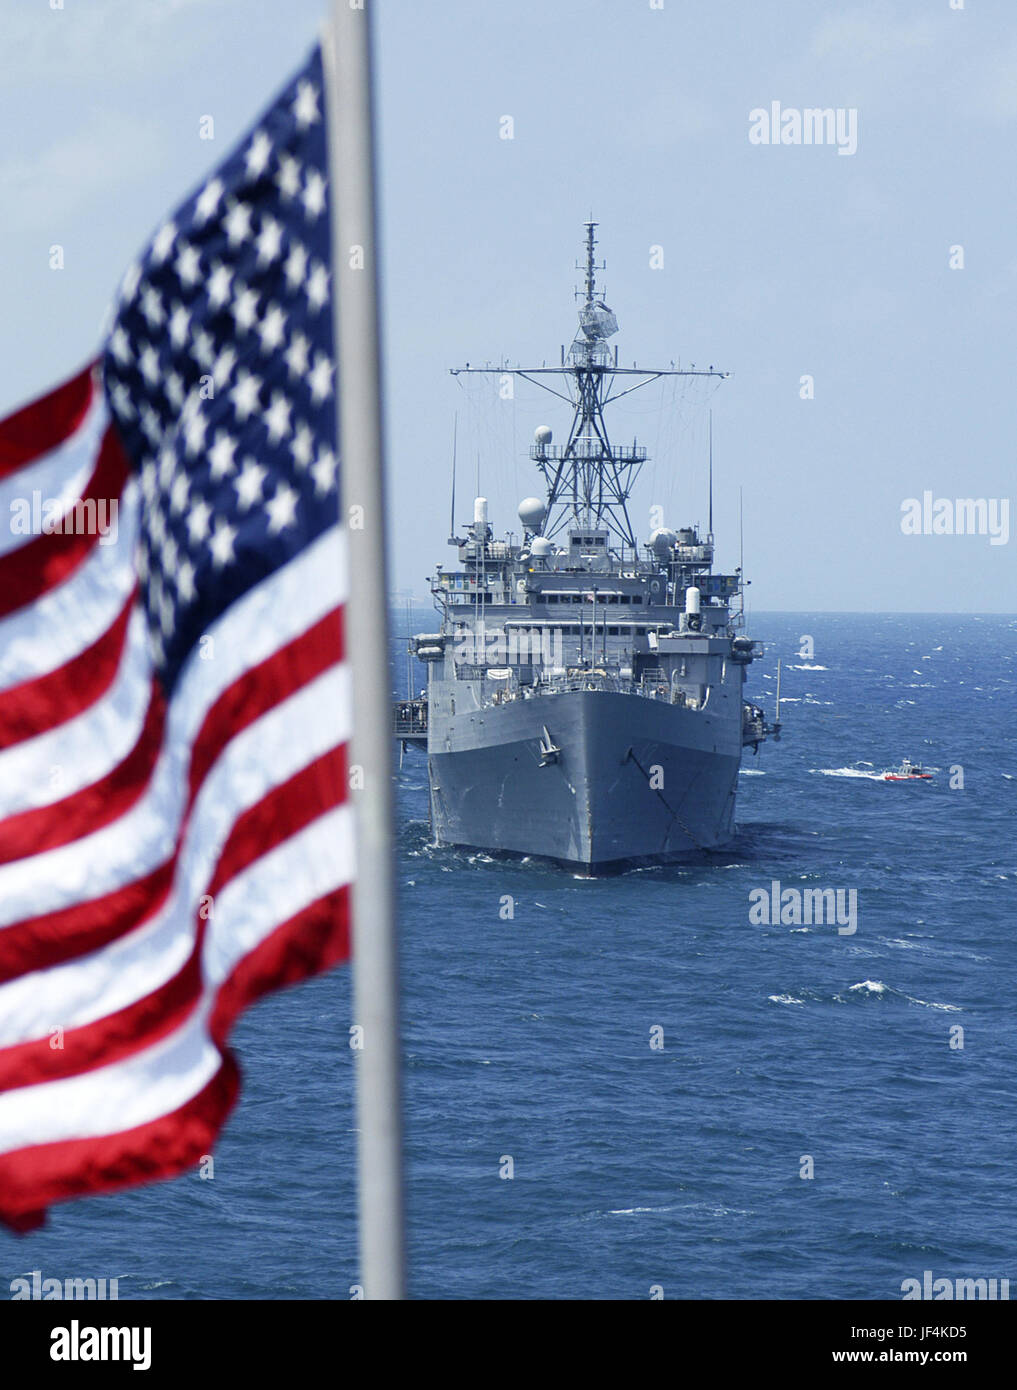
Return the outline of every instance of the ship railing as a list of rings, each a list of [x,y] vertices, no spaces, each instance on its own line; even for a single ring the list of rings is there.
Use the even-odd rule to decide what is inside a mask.
[[[426,696],[412,699],[397,701],[393,711],[393,732],[396,737],[407,740],[426,740],[428,728],[428,705]]]
[[[634,445],[612,445],[606,448],[599,439],[591,441],[580,441],[566,446],[550,445],[530,445],[530,458],[538,462],[574,459],[581,461],[595,461],[629,463],[645,461],[647,454],[646,447]]]
[[[564,674],[547,676],[532,684],[520,684],[513,680],[505,684],[482,700],[483,707],[495,707],[522,699],[538,698],[542,696],[590,691],[605,691],[642,697],[693,709],[701,708],[697,702],[689,700],[685,692],[669,683],[666,677],[659,673],[646,674],[638,680],[607,670],[594,668],[587,670],[572,670]]]
[[[622,693],[631,693],[638,689],[630,679],[621,677],[614,673],[596,669],[585,671],[572,671],[563,675],[544,676],[532,684],[523,684],[513,680],[503,685],[484,700],[485,706],[495,706],[519,699],[529,699],[545,695],[578,692],[592,690],[604,690]]]
[[[670,684],[662,672],[644,672],[638,687],[638,693],[648,698],[667,701],[670,697]]]
[[[541,681],[539,688],[544,693],[564,693],[588,690],[604,690],[620,693],[627,693],[632,687],[631,679],[622,677],[617,673],[600,668],[580,669],[569,670],[565,675],[552,676]]]

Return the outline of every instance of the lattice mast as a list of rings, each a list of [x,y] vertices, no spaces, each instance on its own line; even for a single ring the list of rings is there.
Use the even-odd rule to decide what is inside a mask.
[[[597,294],[596,271],[605,267],[596,263],[596,222],[586,222],[585,264],[578,262],[576,268],[585,271],[585,286],[575,294],[581,301],[578,332],[559,368],[519,368],[493,367],[452,369],[452,373],[509,373],[533,382],[571,405],[574,414],[566,443],[560,446],[538,440],[529,450],[544,479],[547,496],[547,514],[542,534],[550,538],[565,530],[606,528],[617,543],[637,549],[638,544],[626,506],[647,453],[639,444],[619,445],[611,442],[603,412],[611,402],[664,376],[707,376],[723,378],[729,374],[713,370],[626,368],[618,366],[617,348],[610,348],[607,340],[619,331],[616,315]],[[549,385],[541,378],[560,377],[564,391]],[[622,385],[625,377],[640,378],[632,384]]]

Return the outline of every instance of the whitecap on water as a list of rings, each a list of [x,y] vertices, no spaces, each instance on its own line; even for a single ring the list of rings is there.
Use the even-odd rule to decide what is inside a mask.
[[[874,995],[880,997],[884,995],[891,995],[915,1005],[947,1012],[962,1012],[961,1007],[938,1002],[927,1001],[908,995],[902,991],[894,990],[881,981],[866,980],[850,986],[849,992],[861,991],[866,995]]]

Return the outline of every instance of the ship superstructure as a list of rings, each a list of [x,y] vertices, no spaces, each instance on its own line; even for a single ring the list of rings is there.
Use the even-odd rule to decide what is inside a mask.
[[[721,845],[733,835],[737,780],[743,748],[779,734],[779,705],[772,725],[760,707],[742,699],[746,670],[762,648],[741,632],[742,573],[713,573],[714,539],[711,530],[659,528],[640,546],[629,517],[628,500],[647,451],[610,439],[604,410],[622,396],[664,376],[723,376],[714,370],[621,368],[608,341],[618,330],[616,317],[596,292],[595,223],[589,221],[578,334],[557,368],[457,368],[461,371],[511,371],[569,402],[573,420],[564,444],[555,444],[550,427],[539,425],[529,454],[544,481],[545,498],[528,497],[518,506],[523,540],[495,539],[484,498],[476,498],[472,524],[448,541],[457,551],[457,564],[437,567],[430,583],[441,620],[438,631],[414,637],[410,646],[427,668],[426,695],[401,707],[396,733],[422,743],[426,729],[432,827],[438,843],[551,858],[585,873],[675,858]]]

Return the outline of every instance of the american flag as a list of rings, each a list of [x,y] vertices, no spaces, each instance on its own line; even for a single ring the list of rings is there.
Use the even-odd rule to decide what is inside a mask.
[[[53,1201],[177,1174],[206,1155],[238,1094],[239,1072],[226,1040],[241,1009],[263,994],[348,956],[348,901],[354,858],[344,766],[351,708],[341,643],[346,561],[339,512],[324,89],[320,49],[211,178],[164,223],[124,280],[102,359],[0,425],[0,518],[0,609],[0,1219],[22,1231],[38,1224]]]

